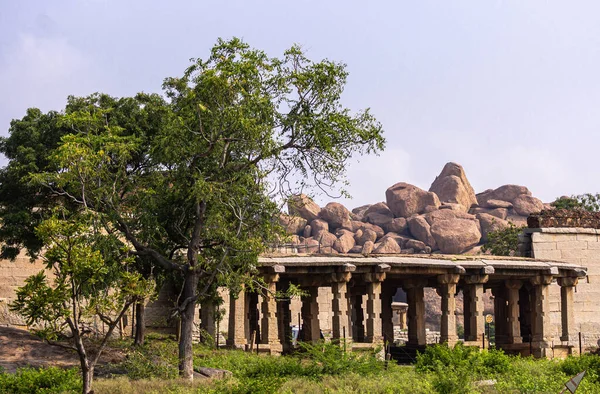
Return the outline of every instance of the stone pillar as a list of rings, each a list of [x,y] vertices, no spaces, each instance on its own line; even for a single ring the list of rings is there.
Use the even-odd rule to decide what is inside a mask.
[[[276,285],[279,280],[279,274],[272,274],[264,276],[266,287],[262,292],[262,301],[261,310],[262,314],[261,325],[261,343],[269,345],[270,354],[280,354],[282,351],[282,347],[279,336],[277,313],[277,301],[275,297],[276,291]]]
[[[228,347],[237,348],[243,348],[248,344],[247,339],[249,335],[249,326],[247,316],[247,299],[244,287],[242,289],[238,294],[232,291],[230,293],[230,308],[229,313],[228,336],[226,343]]]
[[[478,341],[481,343],[482,336],[485,331],[485,323],[483,297],[484,291],[483,284],[487,282],[489,278],[488,275],[475,275],[465,277],[465,285],[463,291],[464,298],[465,328],[465,341]]]
[[[216,333],[215,310],[215,306],[213,302],[209,300],[204,300],[201,304],[200,311],[201,323],[201,327],[207,334],[216,339]]]
[[[576,330],[575,325],[574,302],[574,288],[578,282],[578,278],[574,277],[566,277],[562,278],[558,278],[558,283],[561,287],[561,318],[562,334],[559,340],[568,342],[575,341]]]
[[[332,310],[333,314],[332,321],[332,336],[333,340],[341,342],[345,337],[347,343],[350,339],[351,341],[352,334],[350,330],[351,325],[350,324],[351,316],[350,318],[349,302],[347,288],[347,280],[343,280],[332,283],[332,292],[333,296],[332,301]],[[346,279],[350,279],[349,275]]]
[[[292,334],[291,321],[290,298],[286,297],[277,302],[277,315],[279,336],[282,347],[282,351],[285,353],[291,352],[292,348]],[[289,287],[289,280],[284,281],[277,282],[278,290],[283,292],[287,291]]]
[[[394,330],[393,317],[394,311],[392,307],[393,296],[395,295],[397,288],[390,284],[384,282],[382,289],[381,301],[382,303],[381,310],[382,328],[384,339],[387,343],[392,344],[394,343]]]
[[[303,325],[302,323],[303,340],[307,342],[316,342],[320,340],[320,329],[318,317],[319,313],[318,296],[318,286],[312,286],[307,289],[309,294],[302,298],[302,305],[301,310]]]
[[[407,293],[408,309],[407,315],[408,321],[408,344],[413,345],[426,345],[425,311],[424,298],[424,289],[425,281],[415,280],[408,281],[402,286]]]
[[[459,280],[459,275],[455,274],[447,274],[443,275],[438,275],[438,281],[439,285],[436,290],[441,297],[441,310],[442,314],[441,319],[441,342],[452,346],[457,342],[458,338],[456,328],[456,318],[455,314],[456,304],[455,300],[456,286]]]
[[[507,288],[507,342],[513,344],[522,343],[520,316],[519,299],[519,291],[522,285],[522,282],[517,280],[507,280],[505,284]]]
[[[362,305],[363,303],[363,290],[356,288],[354,288],[350,297],[352,310],[351,309],[352,325],[352,339],[356,342],[363,343],[365,339],[365,331],[363,322],[364,320],[364,313]]]
[[[370,343],[380,343],[383,339],[381,313],[382,306],[381,295],[381,289],[382,285],[380,281],[372,281],[367,283],[367,308],[366,333],[365,342]]]
[[[531,282],[533,286],[531,295],[532,297],[532,339],[534,356],[541,357],[546,357],[549,339],[548,337],[549,319],[550,313],[548,287],[552,280],[552,276],[546,275],[541,275],[531,279]]]
[[[495,334],[495,341],[496,345],[500,345],[508,343],[508,327],[507,294],[507,290],[505,286],[501,285],[491,289],[494,297],[494,312]]]

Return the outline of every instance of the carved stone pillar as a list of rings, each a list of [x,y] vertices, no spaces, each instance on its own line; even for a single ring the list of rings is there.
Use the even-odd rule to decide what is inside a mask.
[[[289,353],[292,349],[292,334],[291,321],[290,298],[286,297],[277,302],[277,313],[279,337],[282,347],[282,351],[285,353]],[[289,286],[289,280],[281,280],[278,282],[279,290],[284,292],[288,290]]]
[[[485,331],[485,323],[484,312],[483,295],[484,293],[483,284],[487,282],[489,278],[488,275],[475,275],[465,277],[465,285],[463,290],[464,300],[465,326],[465,341],[480,341]]]
[[[356,342],[363,343],[365,339],[364,314],[363,307],[362,308],[363,300],[363,295],[364,290],[354,287],[352,291],[350,298],[352,310],[351,309],[352,325],[352,339]]]
[[[381,289],[382,285],[380,281],[372,281],[367,283],[367,322],[365,342],[370,343],[380,343],[383,339],[381,313],[382,306],[381,297]]]
[[[282,351],[282,347],[279,336],[277,313],[277,301],[275,297],[276,291],[276,285],[279,280],[279,274],[264,275],[266,287],[262,292],[262,301],[261,310],[262,314],[261,325],[261,344],[268,344],[271,354],[280,354]]]
[[[578,282],[578,278],[570,277],[566,277],[564,278],[558,278],[558,283],[561,287],[561,322],[562,330],[561,341],[565,341],[570,342],[575,340],[576,331],[575,324],[574,303],[573,299],[574,295],[574,288]]]
[[[531,282],[533,286],[531,295],[532,299],[532,328],[534,355],[538,357],[546,357],[549,340],[548,335],[550,309],[549,304],[548,286],[552,280],[552,276],[546,275],[541,275],[531,279]]]
[[[242,285],[242,290],[238,293],[230,292],[230,304],[229,317],[227,345],[233,348],[243,348],[248,344],[247,339],[249,336],[249,322],[247,316],[248,303],[244,287]]]
[[[407,294],[408,308],[407,314],[408,322],[408,344],[413,345],[426,345],[425,311],[424,296],[424,291],[425,281],[414,279],[404,283],[403,287]]]
[[[381,309],[382,328],[384,339],[387,343],[394,344],[394,331],[393,316],[394,312],[392,306],[393,296],[395,295],[397,288],[394,286],[385,282],[384,282],[382,286],[382,293],[381,298],[382,304]]]
[[[302,339],[307,342],[317,342],[320,338],[320,329],[318,317],[319,316],[318,293],[318,286],[313,286],[308,288],[308,296],[302,297],[302,304],[301,311],[303,323],[302,326],[303,337]]]
[[[447,274],[443,275],[438,275],[438,281],[439,285],[436,290],[441,297],[441,310],[442,314],[441,319],[441,342],[452,346],[457,342],[458,338],[456,328],[456,318],[455,314],[456,304],[455,300],[456,286],[459,280],[459,275],[455,274]]]
[[[349,272],[348,274],[340,275],[336,276],[337,281],[332,284],[332,293],[333,297],[332,302],[332,310],[333,314],[332,319],[332,338],[336,341],[341,341],[345,337],[347,342],[351,338],[352,334],[350,330],[351,324],[347,283],[351,276]]]
[[[522,343],[520,316],[519,297],[519,291],[522,286],[522,282],[517,280],[507,280],[505,284],[507,288],[507,342],[513,344]]]
[[[500,286],[491,288],[494,299],[494,312],[495,334],[495,341],[498,346],[509,342],[508,336],[508,319],[507,302],[508,292],[505,286],[501,285]]]

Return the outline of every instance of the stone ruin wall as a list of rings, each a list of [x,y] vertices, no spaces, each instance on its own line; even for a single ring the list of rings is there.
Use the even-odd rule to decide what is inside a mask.
[[[529,227],[521,237],[519,246],[521,254],[527,257],[568,262],[581,265],[587,268],[587,278],[579,280],[575,288],[574,301],[575,322],[577,331],[582,333],[583,350],[600,346],[600,213],[577,212],[562,210],[542,211],[539,215],[532,215],[528,221]],[[549,286],[551,331],[555,338],[560,337],[561,311],[560,287],[555,284]],[[573,343],[578,343],[577,332],[574,338],[570,338]]]

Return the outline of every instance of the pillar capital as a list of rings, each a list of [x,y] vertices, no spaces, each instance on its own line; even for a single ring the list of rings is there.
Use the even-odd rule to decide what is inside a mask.
[[[548,285],[552,283],[552,276],[550,275],[537,275],[537,276],[530,278],[530,282],[535,286],[544,285]]]
[[[410,279],[402,281],[402,288],[405,290],[416,288],[422,288],[426,286],[427,284],[427,279],[423,278],[413,278],[415,279]]]
[[[481,274],[477,275],[472,275],[466,276],[465,275],[464,280],[466,284],[482,284],[487,283],[489,279],[489,275]]]
[[[457,274],[443,274],[437,276],[437,282],[440,284],[457,284],[460,278],[461,277]]]
[[[515,290],[519,290],[522,287],[523,283],[522,281],[518,280],[506,280],[505,282],[505,286],[509,289]]]
[[[562,277],[557,279],[558,284],[562,287],[569,287],[576,286],[578,283],[578,278],[576,277]]]
[[[263,274],[263,279],[264,279],[266,283],[276,283],[278,282],[280,278],[279,273],[271,273],[269,274]]]
[[[377,282],[382,282],[384,281],[386,277],[386,273],[384,272],[373,272],[369,273],[366,273],[364,276],[365,282],[370,282],[368,283]]]
[[[349,282],[352,277],[352,273],[350,272],[335,272],[337,273],[332,273],[330,278],[332,283],[339,283],[343,282],[345,283]]]

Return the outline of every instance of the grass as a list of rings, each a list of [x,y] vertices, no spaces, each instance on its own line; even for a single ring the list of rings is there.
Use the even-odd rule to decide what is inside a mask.
[[[166,393],[350,393],[488,393],[559,393],[568,379],[583,370],[588,372],[576,394],[600,393],[600,356],[590,355],[562,360],[535,360],[531,358],[509,357],[498,351],[481,351],[459,345],[452,349],[442,346],[431,347],[419,357],[415,366],[405,367],[390,363],[387,368],[374,352],[356,353],[345,353],[337,346],[329,344],[306,346],[296,355],[282,357],[251,354],[240,351],[211,349],[199,345],[195,347],[195,367],[203,366],[231,370],[234,376],[224,380],[196,379],[193,384],[177,379],[177,343],[169,337],[152,337],[148,344],[138,349],[120,347],[129,353],[121,364],[111,366],[108,370],[127,372],[125,376],[95,379],[94,386],[95,394]],[[0,373],[0,393],[59,393],[78,392],[81,386],[75,369],[65,371],[54,368],[39,370],[27,369],[13,375]],[[492,379],[496,382],[493,386],[479,385],[478,381]],[[36,385],[43,385],[45,391],[35,390]]]

